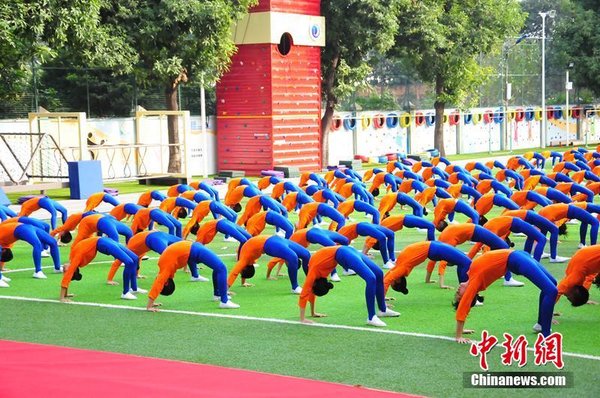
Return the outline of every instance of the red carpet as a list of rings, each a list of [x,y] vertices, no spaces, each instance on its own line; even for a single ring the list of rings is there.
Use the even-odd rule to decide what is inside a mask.
[[[0,398],[23,397],[107,397],[112,398],[141,396],[146,397],[199,397],[222,398],[261,397],[295,397],[378,398],[408,397],[405,395],[351,386],[228,368],[129,355],[0,340]]]

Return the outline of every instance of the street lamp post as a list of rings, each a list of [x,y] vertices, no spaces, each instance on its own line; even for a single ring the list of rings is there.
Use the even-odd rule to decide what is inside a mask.
[[[545,31],[545,23],[547,15],[554,19],[555,14],[555,10],[551,10],[547,12],[538,12],[542,19],[542,82],[541,86],[542,92],[542,127],[541,131],[540,144],[541,148],[546,148],[547,128],[546,101],[545,88],[545,40],[546,36]]]
[[[565,83],[566,99],[565,117],[566,123],[566,135],[567,133],[566,142],[568,143],[570,137],[569,124],[570,120],[569,109],[569,92],[572,88],[572,84],[569,80],[569,70],[573,68],[574,65],[573,62],[569,62],[566,69],[566,79]]]

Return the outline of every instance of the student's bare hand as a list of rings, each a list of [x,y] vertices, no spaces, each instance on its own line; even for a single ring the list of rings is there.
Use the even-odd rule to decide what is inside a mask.
[[[60,301],[64,303],[68,303],[72,301],[73,300],[69,300],[71,299],[64,297],[66,298],[61,298]]]
[[[597,305],[600,303],[596,302],[598,301],[588,300],[587,304],[590,305]]]
[[[302,323],[307,324],[312,324],[316,323],[312,320],[308,319],[305,319],[301,320]]]
[[[455,289],[451,286],[447,285],[443,285],[439,287],[442,289]]]
[[[316,313],[316,312],[311,315],[311,316],[317,318],[322,318],[327,316],[326,314],[320,313]]]
[[[464,329],[463,332],[463,334],[473,334],[474,332],[474,330],[470,329]]]
[[[146,279],[146,276],[144,275],[139,274],[141,275],[137,275],[137,279]]]
[[[425,282],[426,284],[430,284],[437,283],[437,281],[435,280],[426,280]]]
[[[253,287],[254,285],[254,284],[246,282],[242,284],[242,287]]]
[[[467,338],[463,337],[459,337],[457,338],[456,339],[457,343],[462,344],[470,344],[471,342],[471,340]]]
[[[69,293],[65,295],[67,296],[65,297],[75,297],[75,294],[71,293]]]
[[[397,299],[394,297],[385,297],[385,300],[388,301],[394,301]]]
[[[115,286],[120,284],[116,281],[112,280],[108,281],[107,282],[108,285],[112,285]]]
[[[279,279],[277,277],[273,277],[271,276],[266,279],[268,280],[270,280],[275,281]]]

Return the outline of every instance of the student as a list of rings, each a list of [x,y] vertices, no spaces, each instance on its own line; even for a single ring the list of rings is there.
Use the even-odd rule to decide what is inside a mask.
[[[195,189],[189,185],[185,184],[177,184],[170,186],[167,190],[167,196],[170,197],[176,197],[180,195],[182,193],[188,191],[193,191],[197,190]]]
[[[387,228],[395,233],[401,230],[405,227],[423,229],[427,231],[427,240],[431,241],[435,239],[435,228],[433,223],[423,218],[410,215],[396,215],[385,218],[381,223],[381,227]],[[363,253],[367,254],[370,249],[377,245],[377,239],[368,236],[363,247]]]
[[[180,197],[198,203],[205,201],[209,201],[213,200],[211,197],[203,192],[197,191],[185,191],[178,196]]]
[[[139,262],[149,251],[153,251],[159,255],[171,244],[182,240],[179,238],[161,231],[143,231],[132,237],[127,244],[127,248],[137,256],[138,260],[136,264],[138,273],[139,273]],[[118,285],[118,282],[114,281],[114,276],[119,267],[124,263],[117,258],[112,264],[107,277],[107,284],[112,285]]]
[[[510,199],[519,206],[523,210],[532,210],[539,205],[543,207],[552,204],[552,202],[544,196],[534,191],[516,191],[511,195]]]
[[[114,207],[115,206],[119,205],[119,201],[113,196],[109,194],[103,192],[99,192],[93,194],[88,197],[84,211],[84,212],[88,212],[96,209],[102,202],[110,204]]]
[[[246,230],[234,223],[226,219],[219,219],[215,220],[211,220],[201,225],[196,224],[196,227],[191,228],[190,232],[196,235],[196,241],[204,245],[207,245],[212,242],[217,232],[231,237],[242,245],[249,239],[252,237]]]
[[[589,289],[593,282],[598,284],[599,278],[596,277],[600,271],[600,245],[586,247],[581,249],[575,253],[569,262],[565,271],[565,276],[558,284],[558,298],[563,295],[571,302],[572,306],[577,307],[588,303],[597,304],[589,301]]]
[[[1,205],[0,206],[0,220],[3,221],[4,221],[9,218],[17,217],[17,213],[16,213],[7,206]]]
[[[278,231],[280,229],[284,231],[286,240],[290,238],[294,231],[294,226],[287,218],[280,214],[271,210],[267,211],[262,211],[252,216],[248,221],[246,227],[247,232],[252,236],[256,236],[263,232],[267,224],[275,226]]]
[[[253,286],[252,284],[246,283],[246,279],[251,279],[254,275],[254,264],[263,254],[284,259],[287,265],[288,273],[293,294],[300,294],[301,290],[297,280],[298,268],[301,266],[306,274],[310,254],[307,249],[296,243],[282,238],[278,236],[258,235],[250,239],[240,248],[238,260],[230,272],[227,281],[229,288],[233,285],[239,274],[241,274],[242,280],[242,286],[247,287]]]
[[[339,212],[346,218],[355,211],[362,212],[372,217],[372,224],[379,224],[380,220],[380,216],[378,210],[373,206],[365,202],[351,199],[348,199],[343,202],[337,207],[337,211]],[[331,230],[336,229],[337,225],[333,222],[330,228]]]
[[[339,230],[339,233],[349,239],[350,243],[359,236],[374,238],[379,246],[379,250],[381,254],[384,265],[382,266],[385,268],[393,268],[395,264],[394,240],[395,236],[393,231],[383,226],[364,222],[352,223],[345,226]]]
[[[481,243],[489,247],[493,250],[504,248],[509,248],[509,246],[504,240],[485,228],[475,224],[465,223],[463,224],[449,225],[439,236],[437,241],[455,247],[468,241]],[[439,283],[440,288],[445,289],[452,288],[444,284],[444,279],[445,271],[447,263],[443,260],[439,265],[438,269]],[[435,266],[436,261],[430,260],[427,266],[427,271],[425,283],[436,283],[430,279]]]
[[[515,210],[520,209],[518,205],[510,199],[504,195],[500,194],[486,194],[477,200],[474,207],[480,217],[480,220],[491,211],[494,206],[501,207],[510,210]]]
[[[16,241],[21,240],[26,242],[31,245],[33,249],[32,254],[35,271],[32,278],[41,279],[47,279],[42,270],[41,263],[42,252],[45,247],[49,247],[53,262],[55,272],[61,273],[60,254],[56,240],[49,234],[45,231],[32,225],[15,222],[4,222],[0,224],[0,241],[1,257],[0,261],[4,263],[9,261],[14,257],[11,248]]]
[[[206,182],[202,181],[195,181],[188,184],[197,191],[200,190],[205,192],[209,197],[209,199],[219,202],[219,195],[218,190],[214,189],[212,185]]]
[[[137,287],[136,274],[138,259],[134,253],[120,244],[108,238],[102,237],[93,237],[82,240],[79,244],[71,247],[69,263],[65,265],[65,269],[62,281],[59,299],[63,302],[69,302],[72,295],[68,294],[68,288],[72,280],[78,281],[82,279],[80,269],[88,265],[96,256],[98,252],[111,256],[123,262],[125,266],[123,273],[123,291],[121,297],[122,299],[131,300],[137,299],[134,293],[146,293],[146,291]]]
[[[147,228],[152,229],[154,222],[167,228],[170,234],[178,237],[182,237],[182,225],[175,217],[159,209],[148,209],[144,208],[135,213],[131,226],[131,230],[135,233],[139,233]]]
[[[380,218],[382,219],[389,216],[389,214],[394,208],[398,204],[402,206],[406,205],[410,207],[413,211],[413,215],[418,217],[422,217],[427,214],[425,208],[409,195],[405,193],[399,192],[384,195],[380,202],[379,208]]]
[[[82,218],[79,224],[77,234],[71,246],[76,246],[79,242],[92,236],[95,234],[104,234],[115,242],[119,242],[119,234],[125,237],[127,243],[133,234],[131,229],[126,225],[118,221],[110,215],[98,214],[91,214]]]
[[[337,223],[337,231],[345,225],[345,218],[341,213],[331,206],[324,203],[312,202],[313,203],[308,203],[302,206],[299,213],[299,220],[296,226],[296,229],[301,229],[306,228],[309,223],[314,220],[317,216],[326,217]]]
[[[457,266],[457,274],[459,282],[464,282],[467,278],[467,274],[471,261],[463,252],[445,243],[434,241],[429,242],[419,242],[408,245],[398,254],[398,260],[395,267],[386,273],[384,277],[384,290],[386,293],[390,285],[395,290],[404,294],[408,294],[406,278],[416,266],[428,259],[432,261],[444,261]]]
[[[335,246],[322,248],[313,255],[308,266],[308,273],[299,298],[300,321],[304,323],[312,323],[313,321],[306,318],[306,304],[310,302],[311,310],[311,317],[322,317],[326,315],[317,313],[315,305],[316,297],[325,295],[333,286],[326,278],[338,264],[345,269],[352,270],[366,282],[365,297],[368,315],[367,324],[372,326],[381,327],[388,326],[378,317],[396,317],[401,314],[386,307],[383,283],[383,272],[368,257],[349,246]],[[375,302],[380,310],[375,312]]]
[[[433,222],[437,230],[441,232],[449,225],[445,220],[447,216],[457,212],[464,214],[475,224],[479,224],[479,215],[468,203],[461,199],[443,199],[439,201],[434,210],[434,218]]]
[[[597,219],[584,209],[574,205],[559,203],[544,207],[537,213],[544,217],[559,226],[559,227],[563,225],[565,220],[577,219],[581,222],[580,231],[580,239],[579,248],[585,247],[588,224],[591,226],[590,235],[590,241],[591,245],[595,245],[598,237],[599,223]]]
[[[175,289],[174,277],[177,270],[188,265],[193,277],[198,277],[197,265],[201,263],[212,269],[213,293],[213,298],[215,301],[220,300],[219,308],[226,309],[230,309],[239,308],[239,305],[231,301],[228,295],[227,282],[227,268],[217,255],[199,243],[187,241],[180,241],[172,244],[165,249],[161,255],[158,261],[159,272],[148,294],[148,302],[146,307],[147,311],[156,312],[161,304],[154,302],[159,294],[167,296],[172,294]]]
[[[297,243],[306,248],[311,244],[318,244],[325,247],[340,245],[349,245],[350,241],[344,236],[337,232],[315,228],[307,229],[306,228],[298,230],[292,234],[289,240]],[[279,267],[277,271],[277,276],[282,276],[278,273],[285,262],[282,258],[274,258],[267,264],[267,279],[272,280],[276,280],[276,278],[271,276],[272,270],[275,266]],[[341,281],[334,268],[331,275],[331,280],[337,282]]]
[[[214,219],[218,219],[221,216],[230,221],[235,222],[237,217],[236,213],[222,203],[210,200],[199,202],[193,211],[190,219],[183,230],[183,238],[185,239],[188,235],[191,229],[195,227],[210,213],[212,213]]]
[[[197,205],[197,203],[182,197],[168,197],[159,204],[159,209],[167,213],[172,215],[177,218],[186,218],[188,214],[188,210],[191,214]]]
[[[153,200],[160,202],[167,198],[164,194],[157,190],[153,190],[151,191],[147,191],[141,194],[138,199],[137,204],[143,207],[149,207]]]
[[[330,202],[336,209],[342,201],[343,202],[346,199],[334,191],[328,188],[319,188],[315,185],[310,185],[306,187],[306,194],[311,196],[312,200],[316,202],[329,204]],[[284,206],[287,208],[288,206]]]
[[[538,262],[531,258],[529,254],[523,251],[516,251],[508,249],[501,249],[488,252],[472,261],[468,274],[468,281],[460,283],[455,296],[454,305],[457,310],[456,315],[456,340],[460,343],[468,343],[469,339],[464,339],[463,334],[473,333],[473,331],[464,329],[464,325],[471,308],[474,304],[478,293],[483,291],[495,281],[499,279],[509,271],[524,276],[540,289],[539,308],[537,324],[541,325],[541,331],[544,336],[550,336],[553,311],[558,291],[554,279]]]
[[[224,203],[227,206],[233,209],[237,213],[241,211],[242,207],[240,203],[244,197],[251,198],[257,196],[262,195],[262,193],[258,188],[253,185],[240,185],[235,188],[225,196]]]
[[[287,218],[288,212],[286,208],[281,204],[274,199],[268,196],[263,195],[259,195],[251,198],[247,202],[243,213],[237,221],[238,225],[245,225],[248,220],[254,215],[258,213],[263,210],[271,210],[282,215]]]
[[[45,196],[43,197],[35,197],[30,199],[26,201],[21,205],[21,209],[18,215],[21,216],[29,216],[35,211],[41,209],[45,209],[50,213],[51,219],[51,228],[56,230],[57,224],[57,212],[61,213],[61,218],[63,223],[65,222],[68,216],[67,209],[59,203]]]

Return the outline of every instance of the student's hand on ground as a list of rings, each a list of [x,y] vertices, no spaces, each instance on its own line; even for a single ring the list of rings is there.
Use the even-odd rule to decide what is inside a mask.
[[[158,308],[153,306],[154,307],[147,308],[147,311],[152,312],[158,312],[159,310]]]
[[[471,340],[467,338],[463,337],[458,337],[460,338],[456,338],[457,343],[462,344],[470,344],[471,342]]]
[[[302,323],[307,324],[312,324],[316,323],[312,320],[308,319],[305,319],[301,320]]]
[[[438,282],[435,280],[426,280],[425,283],[428,284],[433,284]]]
[[[268,280],[270,280],[275,281],[279,279],[276,277],[271,276],[266,279]]]
[[[69,293],[65,295],[67,296],[65,297],[75,297],[75,294],[71,293]]]
[[[464,329],[463,332],[463,334],[473,334],[474,332],[474,330],[470,329]]]
[[[234,291],[228,290],[227,294],[232,297],[236,295],[236,293]]]
[[[254,284],[246,282],[242,284],[242,287],[253,287],[254,285]]]
[[[587,304],[590,305],[598,305],[599,303],[595,301],[592,300],[588,300]]]
[[[144,275],[137,275],[137,279],[146,279],[146,276]]]
[[[397,299],[394,297],[385,297],[385,300],[388,301],[394,301]]]
[[[71,299],[64,297],[66,298],[61,298],[60,301],[64,303],[68,303],[72,301],[73,300],[69,300]]]
[[[115,286],[120,284],[116,281],[112,280],[108,280],[107,283],[107,285],[111,285]]]
[[[389,308],[394,308],[394,305],[390,303],[386,303],[386,307]]]
[[[439,287],[442,289],[455,289],[451,286],[447,285],[443,285]]]
[[[322,318],[327,316],[326,314],[320,313],[316,313],[316,312],[311,315],[311,316],[315,318]]]

